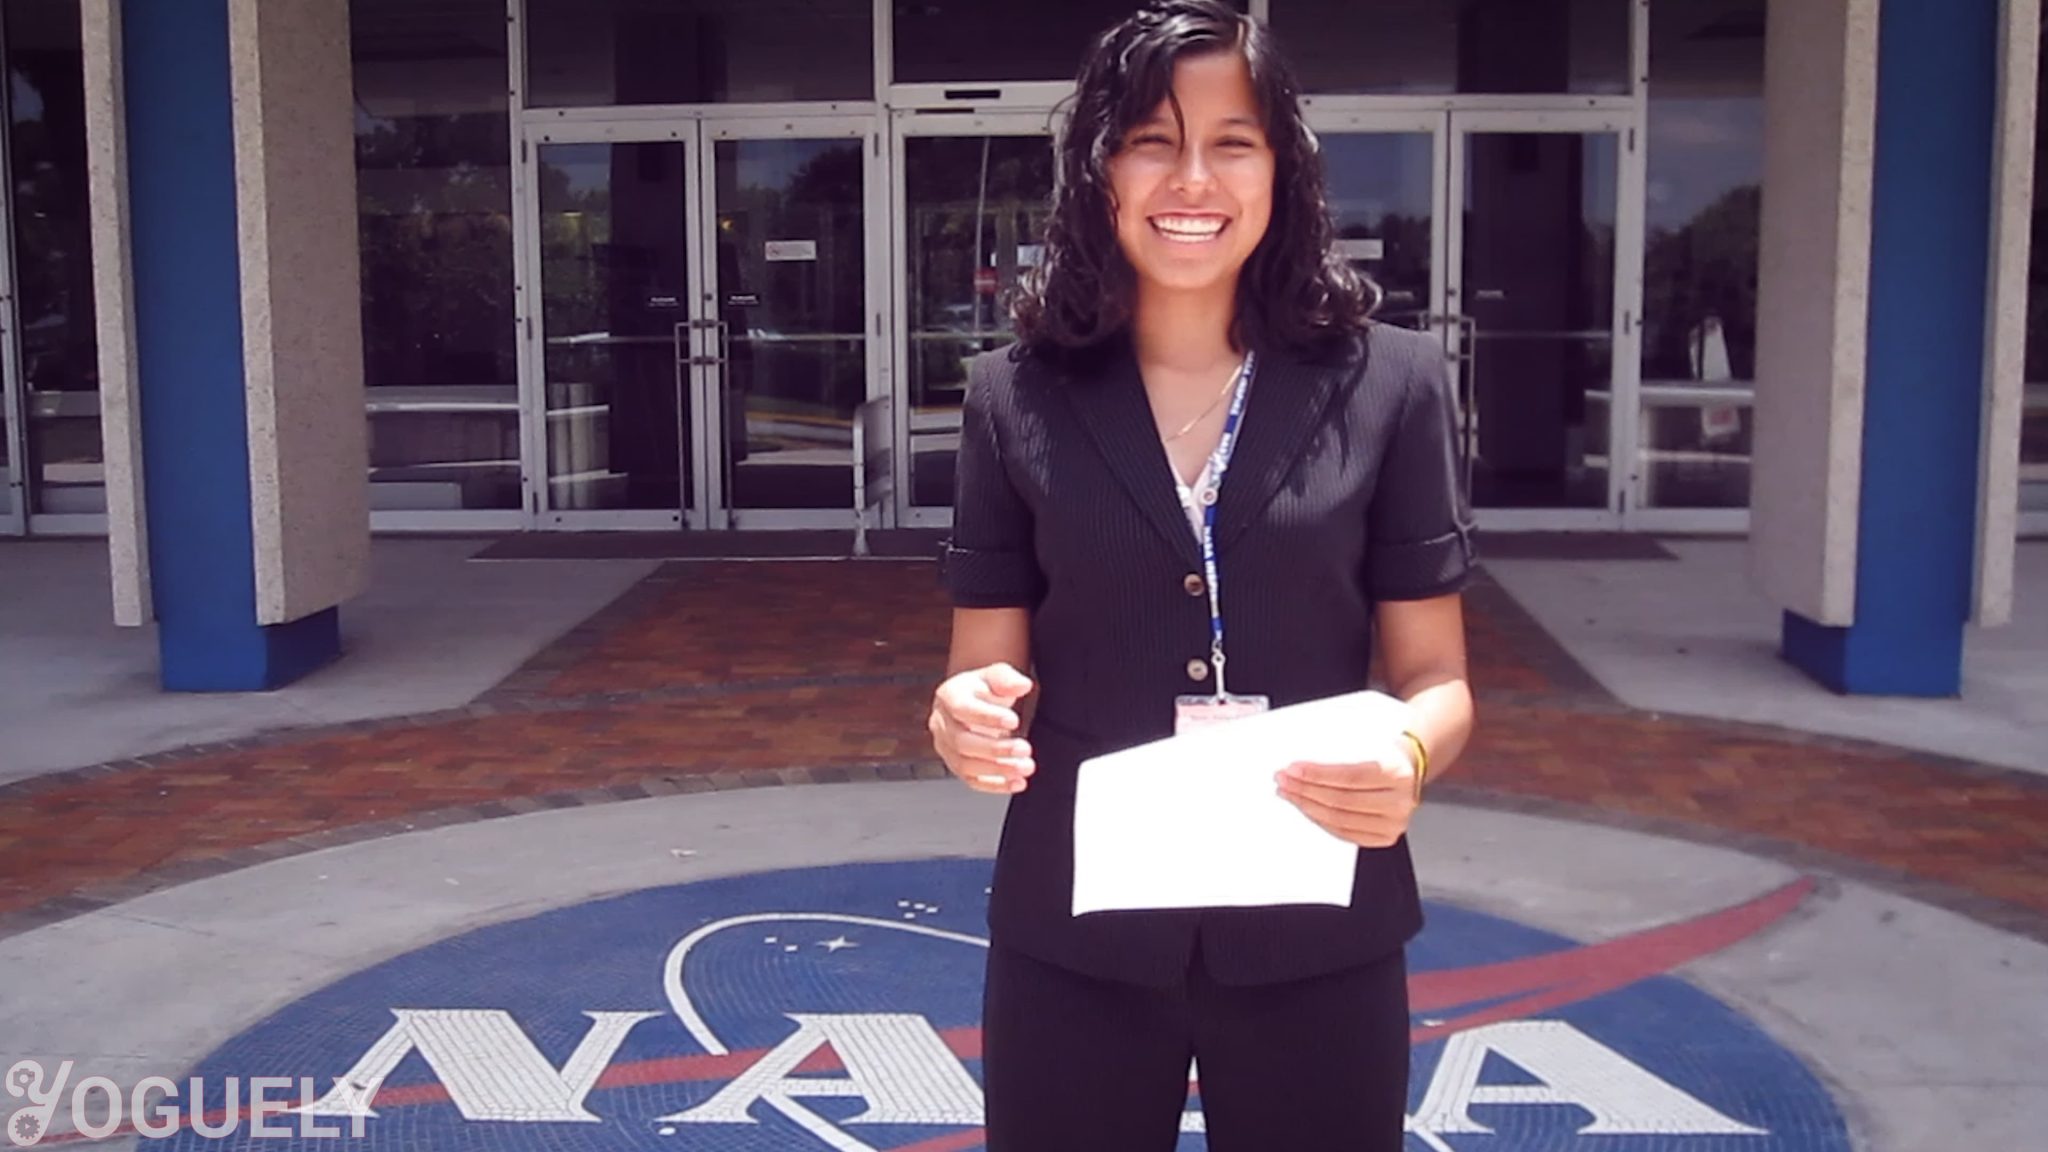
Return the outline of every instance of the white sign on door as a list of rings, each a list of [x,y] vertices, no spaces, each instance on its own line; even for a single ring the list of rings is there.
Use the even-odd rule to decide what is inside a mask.
[[[768,241],[765,246],[766,260],[770,262],[809,262],[817,260],[817,245],[815,240],[785,240],[783,241]]]
[[[1346,259],[1360,261],[1378,261],[1384,259],[1384,240],[1379,238],[1337,239],[1336,246],[1338,253]]]

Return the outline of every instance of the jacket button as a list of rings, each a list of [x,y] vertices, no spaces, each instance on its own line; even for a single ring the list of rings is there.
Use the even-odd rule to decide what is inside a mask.
[[[1202,596],[1206,590],[1206,585],[1202,576],[1198,574],[1188,574],[1184,581],[1184,587],[1189,596]]]
[[[1198,682],[1207,679],[1209,668],[1207,661],[1200,659],[1193,659],[1188,662],[1186,670],[1189,679]]]

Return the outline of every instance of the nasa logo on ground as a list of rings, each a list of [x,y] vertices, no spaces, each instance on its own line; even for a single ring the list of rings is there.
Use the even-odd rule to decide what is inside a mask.
[[[735,877],[633,893],[470,932],[359,972],[280,1011],[221,1048],[193,1072],[206,1079],[313,1076],[321,1095],[303,1110],[341,1123],[366,1116],[364,1136],[306,1140],[283,1136],[301,1117],[271,1118],[280,1135],[257,1140],[246,1127],[224,1142],[181,1131],[173,1146],[406,1150],[463,1147],[520,1150],[955,1152],[982,1146],[978,1023],[988,862],[949,860],[847,866]],[[1411,949],[1414,1053],[1409,1148],[1442,1152],[1582,1148],[1616,1152],[1847,1152],[1845,1120],[1813,1073],[1751,1022],[1667,971],[1754,934],[1791,912],[1812,887],[1802,882],[1703,917],[1588,947],[1455,906],[1431,905],[1429,927]],[[1183,1121],[1182,1150],[1204,1149],[1197,1083]],[[206,1109],[231,1118],[243,1105],[217,1098]]]

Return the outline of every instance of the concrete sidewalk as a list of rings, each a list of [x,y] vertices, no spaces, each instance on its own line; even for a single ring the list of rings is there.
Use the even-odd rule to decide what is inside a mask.
[[[165,694],[158,685],[155,630],[113,625],[105,544],[87,539],[0,543],[0,781],[199,744],[236,740],[266,732],[441,710],[467,704],[509,675],[533,655],[653,571],[649,560],[486,565],[467,561],[490,541],[459,539],[379,539],[373,549],[373,584],[366,595],[342,609],[344,658],[295,685],[270,693]]]
[[[2006,627],[1970,630],[1966,643],[1963,695],[1953,701],[1838,697],[1778,658],[1779,613],[1748,584],[1746,543],[1736,540],[1663,540],[1676,560],[1579,562],[1495,560],[1486,567],[1569,653],[1621,701],[1648,711],[1754,723],[1866,740],[2015,768],[2048,773],[2048,541],[2022,541],[2018,552],[2016,619]]]

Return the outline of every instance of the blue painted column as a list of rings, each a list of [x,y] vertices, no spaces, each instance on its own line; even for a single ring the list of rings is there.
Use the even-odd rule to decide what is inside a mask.
[[[267,690],[290,682],[335,658],[340,652],[338,608],[270,627],[258,624],[237,210],[237,185],[227,0],[123,0],[121,8],[137,378],[140,401],[151,584],[158,625],[163,687],[173,691]]]
[[[1959,693],[1973,572],[1987,324],[1987,293],[2000,23],[1999,0],[1882,0],[1880,15],[1866,379],[1853,625],[1827,628],[1789,611],[1783,621],[1784,658],[1836,692],[1948,697]]]

